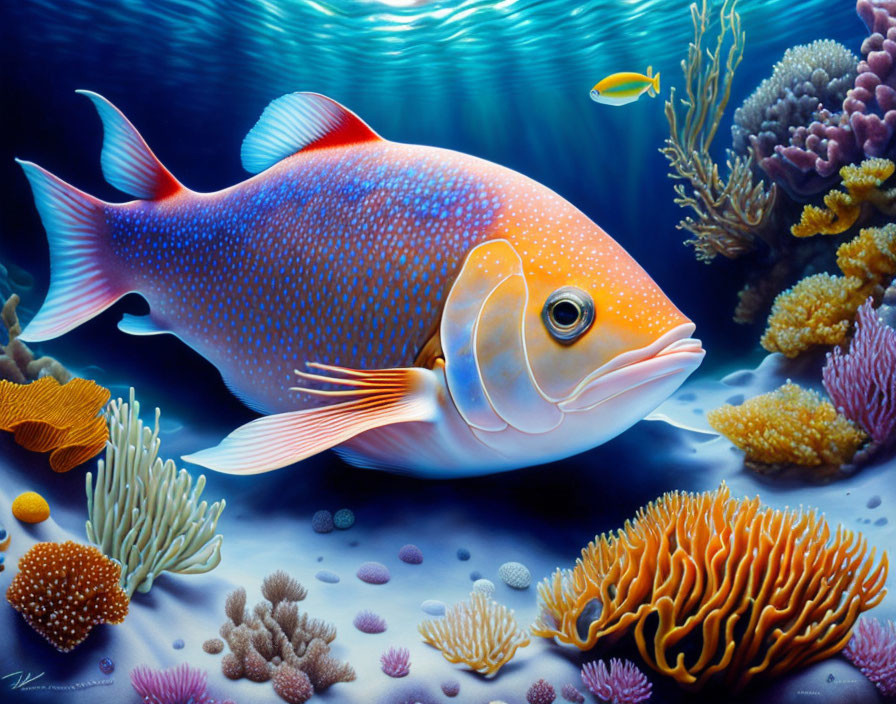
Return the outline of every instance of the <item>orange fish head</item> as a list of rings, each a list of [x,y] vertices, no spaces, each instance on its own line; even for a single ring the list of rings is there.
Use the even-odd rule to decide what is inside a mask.
[[[690,337],[695,328],[633,259],[599,227],[570,207],[566,217],[553,216],[549,224],[512,224],[499,233],[505,236],[483,243],[470,252],[446,302],[441,331],[448,386],[460,414],[482,440],[504,454],[524,454],[534,463],[569,455],[604,442],[644,417],[670,395],[700,363],[705,354],[699,341]]]

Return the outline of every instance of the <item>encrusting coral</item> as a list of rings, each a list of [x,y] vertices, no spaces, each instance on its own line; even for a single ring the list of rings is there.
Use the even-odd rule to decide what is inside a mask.
[[[868,438],[860,428],[838,412],[836,408],[819,394],[789,382],[774,391],[754,397],[737,406],[727,404],[706,414],[710,425],[745,453],[748,463],[773,466],[794,465],[809,467],[837,467],[847,464]]]
[[[0,310],[0,319],[7,332],[8,341],[5,346],[0,343],[0,378],[19,384],[24,384],[46,376],[52,376],[62,385],[72,379],[72,374],[55,359],[45,356],[35,359],[32,351],[18,338],[21,333],[21,326],[18,319],[17,308],[20,301],[18,294],[12,294],[5,302]]]
[[[473,591],[468,602],[460,602],[449,607],[442,618],[435,620],[425,620],[417,627],[424,641],[440,650],[444,658],[453,664],[462,663],[474,671],[492,677],[513,658],[519,648],[528,646],[530,642],[528,635],[521,629],[514,618],[513,611],[494,601],[485,593]]]
[[[119,399],[110,403],[106,412],[109,436],[104,460],[99,460],[95,487],[91,472],[86,475],[88,519],[86,526],[87,538],[105,553],[122,563],[122,585],[130,597],[135,591],[148,592],[156,578],[164,571],[181,574],[196,574],[210,571],[220,563],[222,535],[215,535],[217,522],[225,506],[223,499],[210,505],[199,500],[205,485],[205,477],[201,474],[194,487],[191,475],[184,469],[178,471],[173,460],[162,461],[158,456],[160,411],[156,408],[154,429],[144,426],[139,416],[140,406],[131,387],[128,404]]]
[[[573,569],[558,570],[539,585],[541,613],[533,627],[534,634],[585,650],[624,638],[632,639],[647,666],[685,686],[696,690],[712,683],[728,689],[740,689],[756,678],[774,676],[834,655],[846,645],[858,616],[883,600],[888,567],[886,552],[875,565],[875,552],[861,535],[838,527],[834,535],[824,518],[812,510],[763,508],[758,499],[734,499],[724,484],[717,490],[698,494],[669,492],[641,510],[617,532],[597,536],[584,550]]]
[[[18,384],[0,379],[0,429],[12,432],[17,443],[29,450],[37,452],[50,452],[50,467],[57,472],[66,472],[98,454],[102,449],[108,437],[106,423],[99,413],[108,400],[111,392],[91,381],[76,378],[63,385],[50,375],[28,384]]]
[[[263,579],[262,593],[266,601],[257,604],[252,612],[246,611],[246,591],[241,588],[231,593],[225,601],[225,610],[228,620],[221,627],[220,634],[231,650],[222,660],[222,672],[230,679],[246,678],[258,682],[270,681],[273,677],[284,689],[289,681],[295,684],[295,677],[285,673],[277,677],[278,669],[286,667],[306,674],[315,692],[321,692],[337,682],[348,682],[355,679],[355,672],[350,665],[338,661],[330,656],[330,645],[336,636],[336,629],[332,625],[299,612],[296,603],[304,599],[307,593],[304,587],[284,572],[278,571]]]
[[[6,592],[7,601],[19,612],[30,626],[61,652],[68,652],[81,643],[95,626],[104,623],[118,624],[123,621],[128,612],[129,598],[119,585],[120,566],[93,547],[68,541],[64,543],[41,542],[33,546],[20,559],[18,565],[19,570]]]

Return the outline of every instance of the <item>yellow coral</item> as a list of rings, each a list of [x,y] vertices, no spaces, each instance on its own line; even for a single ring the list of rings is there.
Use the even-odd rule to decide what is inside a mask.
[[[511,660],[519,648],[528,646],[530,641],[526,633],[518,626],[512,611],[492,600],[483,592],[472,592],[469,602],[461,602],[450,607],[443,618],[435,620],[426,620],[417,627],[425,642],[439,649],[446,660],[452,663],[463,663],[475,671],[490,677],[495,675],[501,667]]]
[[[862,229],[859,236],[841,245],[837,251],[837,265],[846,276],[855,277],[874,285],[885,285],[896,273],[896,224],[890,223],[883,227]]]
[[[42,496],[35,492],[30,491],[23,493],[16,497],[12,503],[11,510],[14,517],[20,521],[27,523],[39,523],[50,517],[50,508],[48,503]]]
[[[582,552],[573,570],[558,570],[539,585],[540,615],[533,627],[534,634],[585,649],[631,637],[648,666],[694,690],[714,680],[728,689],[739,689],[756,677],[770,678],[833,655],[846,645],[857,617],[883,600],[888,567],[886,552],[875,566],[875,554],[862,536],[839,527],[834,534],[822,516],[802,509],[780,511],[762,507],[757,499],[733,499],[724,483],[718,490],[700,494],[668,493],[639,511],[621,530],[596,537]]]
[[[848,463],[867,438],[864,432],[838,412],[831,403],[825,400],[817,393],[789,382],[774,391],[752,398],[737,406],[725,405],[708,413],[707,418],[711,426],[744,451],[748,460],[764,464],[781,464],[807,466],[838,466]]]
[[[842,184],[846,191],[833,190],[824,197],[825,208],[809,205],[805,206],[802,212],[800,221],[791,228],[792,235],[800,238],[809,237],[819,234],[829,235],[840,234],[853,226],[859,217],[863,203],[870,203],[882,212],[892,213],[896,199],[896,188],[881,192],[880,187],[893,173],[896,165],[887,159],[874,158],[863,161],[860,165],[848,165],[841,168],[840,173]]]

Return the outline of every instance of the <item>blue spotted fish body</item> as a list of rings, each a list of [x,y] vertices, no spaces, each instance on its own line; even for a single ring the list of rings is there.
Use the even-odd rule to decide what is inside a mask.
[[[384,141],[350,111],[321,95],[295,92],[271,103],[243,143],[241,157],[252,178],[213,194],[189,191],[160,163],[125,116],[101,96],[85,91],[103,120],[105,134],[101,162],[105,179],[137,200],[118,204],[103,202],[67,184],[33,163],[21,161],[50,241],[51,279],[46,301],[21,335],[27,341],[55,338],[100,313],[130,291],[140,293],[150,305],[148,316],[125,316],[118,327],[134,335],[171,333],[216,365],[228,387],[249,406],[265,415],[232,432],[217,446],[183,458],[219,471],[246,474],[273,470],[332,447],[354,464],[438,477],[506,470],[574,454],[619,434],[663,401],[701,361],[704,350],[689,336],[695,327],[614,240],[564,199],[526,177],[486,161],[451,151]]]

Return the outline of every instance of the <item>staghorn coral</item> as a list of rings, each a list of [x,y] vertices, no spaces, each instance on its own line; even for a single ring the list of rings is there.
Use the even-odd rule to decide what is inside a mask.
[[[867,439],[866,434],[817,393],[789,382],[774,391],[749,399],[739,406],[725,405],[706,414],[709,424],[745,453],[748,463],[767,465],[795,465],[809,467],[837,467],[847,464]]]
[[[609,666],[603,661],[589,662],[582,667],[581,676],[584,684],[590,692],[603,701],[613,704],[639,704],[650,699],[652,691],[652,685],[644,674],[630,661],[614,658],[610,660]]]
[[[424,621],[417,627],[425,642],[440,650],[444,658],[453,664],[462,663],[474,671],[492,677],[513,657],[519,648],[528,646],[530,642],[526,633],[518,626],[512,611],[492,600],[483,592],[473,591],[468,602],[460,602],[450,607],[441,619]]]
[[[633,640],[646,665],[686,687],[698,690],[711,682],[727,689],[740,689],[756,677],[770,677],[828,657],[844,647],[858,616],[883,600],[888,564],[885,552],[875,566],[875,552],[862,536],[838,527],[834,535],[825,520],[813,510],[775,510],[762,507],[758,499],[733,499],[724,483],[718,490],[699,494],[669,492],[641,510],[617,532],[597,536],[584,550],[573,569],[558,570],[539,585],[541,613],[533,627],[534,634],[586,650],[624,638]]]
[[[135,591],[146,593],[163,571],[180,574],[196,574],[208,572],[219,565],[222,536],[215,534],[216,524],[225,506],[223,499],[210,505],[199,500],[205,485],[205,477],[201,474],[194,487],[191,475],[184,468],[178,472],[173,460],[162,461],[158,456],[160,411],[156,408],[154,428],[145,427],[139,417],[140,406],[131,387],[128,404],[119,399],[110,403],[106,412],[109,434],[105,457],[98,462],[95,486],[92,473],[86,475],[88,521],[86,527],[87,538],[105,553],[122,563],[122,585],[131,597]]]
[[[846,354],[838,347],[828,354],[826,363],[823,369],[823,381],[825,389],[840,413],[863,429],[877,446],[885,445],[896,438],[896,331],[880,322],[869,300],[858,309],[856,333]]]
[[[184,663],[165,670],[158,670],[145,666],[139,666],[130,671],[130,682],[144,704],[215,704],[215,700],[207,693],[207,674]]]
[[[844,651],[844,655],[874,684],[885,697],[896,698],[896,623],[890,621],[883,623],[874,619],[859,619],[858,626]]]
[[[5,379],[17,384],[24,384],[48,376],[55,378],[61,384],[65,384],[72,379],[72,374],[53,358],[45,356],[35,359],[31,349],[19,339],[21,328],[16,310],[21,300],[17,294],[12,294],[6,300],[0,311],[0,321],[6,329],[8,341],[5,346],[0,343],[0,379]]]
[[[87,637],[94,626],[104,623],[120,624],[128,613],[129,598],[119,585],[121,567],[93,547],[68,541],[64,543],[43,542],[35,544],[19,560],[17,573],[6,592],[7,601],[19,612],[30,626],[61,652],[71,651]]]
[[[55,472],[66,472],[98,454],[109,437],[105,422],[98,414],[109,398],[110,392],[92,381],[76,378],[61,386],[54,377],[48,376],[29,384],[18,384],[0,379],[0,429],[12,432],[17,443],[29,450],[37,452],[50,452],[50,465]]]
[[[230,679],[246,678],[258,682],[267,681],[276,676],[277,668],[285,665],[306,675],[317,693],[337,682],[347,682],[355,679],[355,672],[350,665],[338,662],[329,655],[329,644],[336,638],[336,629],[332,625],[299,612],[297,602],[305,598],[307,590],[281,570],[265,578],[261,590],[267,600],[256,605],[251,613],[246,608],[246,593],[244,589],[238,589],[229,594],[225,602],[225,610],[228,620],[221,627],[220,634],[231,650],[222,660],[222,672]]]

